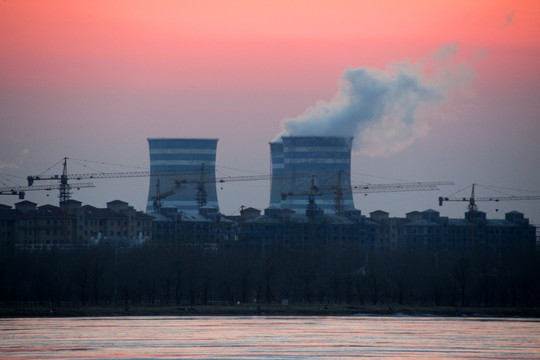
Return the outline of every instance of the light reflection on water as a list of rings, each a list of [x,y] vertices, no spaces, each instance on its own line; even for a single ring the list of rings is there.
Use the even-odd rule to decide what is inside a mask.
[[[24,318],[0,320],[0,359],[248,359],[343,359],[348,358],[407,359],[540,359],[540,319],[405,317],[374,317],[362,316],[340,317],[131,317],[75,318]]]

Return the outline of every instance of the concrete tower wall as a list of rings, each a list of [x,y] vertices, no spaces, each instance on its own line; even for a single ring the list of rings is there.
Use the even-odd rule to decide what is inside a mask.
[[[214,207],[219,209],[215,180],[215,167],[217,143],[218,139],[192,139],[170,138],[148,138],[150,157],[150,169],[151,173],[148,199],[146,212],[154,212],[154,203],[153,198],[157,192],[157,184],[159,180],[161,194],[172,192],[172,194],[161,199],[162,207],[176,207],[179,211],[190,212],[198,212],[199,205],[198,196],[199,187],[198,183],[201,177],[201,169],[204,163],[206,206]],[[157,171],[178,171],[177,175],[153,176]]]
[[[283,191],[283,180],[281,176],[284,174],[284,167],[283,146],[283,142],[271,142],[270,145],[271,160],[272,174],[271,184],[270,199],[270,206],[281,207],[281,194]]]
[[[341,204],[342,210],[350,210],[354,209],[350,177],[351,166],[350,166],[352,142],[353,137],[283,137],[283,173],[285,177],[282,182],[283,192],[295,194],[306,194],[310,192],[313,177],[316,186],[319,187],[321,195],[315,196],[316,205],[324,210],[325,214],[336,214],[336,194],[335,189],[341,189],[343,193]],[[303,214],[308,204],[309,195],[296,196],[289,196],[282,202],[281,207],[289,208]]]

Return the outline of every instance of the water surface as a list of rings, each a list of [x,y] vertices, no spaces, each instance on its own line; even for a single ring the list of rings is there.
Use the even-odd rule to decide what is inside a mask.
[[[113,317],[91,318],[17,318],[0,320],[0,359],[258,359],[339,359],[354,358],[401,359],[540,359],[540,323],[539,319],[487,318],[395,317],[350,316],[346,317],[267,317],[263,316],[245,317]]]

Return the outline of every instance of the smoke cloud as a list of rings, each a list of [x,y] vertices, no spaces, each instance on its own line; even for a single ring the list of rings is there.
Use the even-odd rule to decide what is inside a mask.
[[[435,118],[437,106],[448,99],[450,93],[466,86],[472,78],[473,72],[465,63],[454,64],[458,51],[458,43],[445,46],[427,58],[414,64],[402,63],[391,64],[386,70],[371,68],[347,68],[339,80],[339,91],[331,101],[320,101],[301,115],[283,120],[283,132],[277,136],[354,136],[354,151],[371,156],[386,156],[401,151],[420,137],[427,135],[429,128],[428,117]]]

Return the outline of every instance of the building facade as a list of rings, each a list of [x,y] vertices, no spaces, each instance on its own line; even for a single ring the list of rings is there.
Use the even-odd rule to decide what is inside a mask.
[[[57,247],[89,246],[106,243],[113,245],[129,246],[143,243],[152,238],[152,217],[136,210],[123,201],[116,200],[108,203],[105,209],[87,205],[82,206],[81,202],[74,200],[69,200],[62,203],[61,206],[47,205],[39,206],[31,201],[23,201],[15,204],[15,209],[3,205],[0,210],[0,242],[31,250],[35,249]]]
[[[441,217],[438,211],[430,209],[419,213],[409,213],[410,217],[403,225],[403,236],[399,238],[398,246],[410,248],[445,249],[489,248],[498,249],[527,249],[534,250],[536,245],[536,228],[529,223],[522,213],[514,211],[505,214],[505,219],[486,219],[486,213],[476,210],[466,212],[463,219],[453,219],[446,217]]]
[[[353,246],[385,251],[425,249],[445,250],[496,249],[502,251],[516,249],[536,251],[536,229],[522,213],[514,211],[505,214],[505,219],[487,219],[485,213],[476,210],[467,212],[463,218],[455,219],[441,216],[436,210],[410,211],[404,218],[391,218],[388,213],[380,210],[371,212],[369,217],[363,216],[360,210],[346,210],[342,216],[319,213],[311,217],[304,212],[298,213],[290,209],[269,206],[264,212],[251,208],[243,208],[240,216],[224,216],[211,206],[200,207],[197,213],[178,211],[176,207],[162,208],[151,216],[132,208],[128,203],[117,200],[108,203],[105,209],[82,204],[75,200],[68,200],[60,206],[47,205],[39,206],[29,200],[16,203],[14,208],[0,204],[0,243],[30,250],[43,248],[106,245],[128,247],[145,243],[151,246],[178,245],[220,250],[236,246],[249,246],[263,249],[274,246],[286,248],[312,248],[320,245]]]

